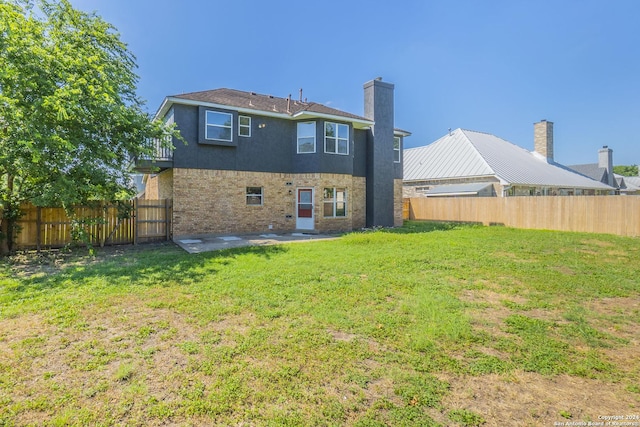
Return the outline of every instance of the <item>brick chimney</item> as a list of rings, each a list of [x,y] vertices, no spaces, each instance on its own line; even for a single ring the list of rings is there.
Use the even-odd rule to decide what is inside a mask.
[[[604,145],[598,152],[598,168],[605,168],[607,172],[607,184],[611,186],[615,186],[616,182],[615,184],[613,169],[613,150]]]
[[[549,161],[553,161],[554,156],[553,147],[553,122],[542,119],[540,122],[534,123],[534,151],[541,155]]]

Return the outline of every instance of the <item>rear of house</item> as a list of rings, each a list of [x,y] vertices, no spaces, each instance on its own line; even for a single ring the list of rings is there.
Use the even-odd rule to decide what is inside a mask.
[[[291,231],[321,232],[353,230],[367,226],[397,226],[402,224],[402,143],[408,132],[394,129],[393,85],[377,79],[364,84],[365,111],[362,117],[301,99],[296,100],[228,89],[220,89],[167,97],[155,117],[175,124],[187,143],[173,141],[175,149],[170,152],[159,150],[155,158],[137,162],[138,168],[147,172],[145,198],[173,198],[173,233],[176,237],[203,234]]]

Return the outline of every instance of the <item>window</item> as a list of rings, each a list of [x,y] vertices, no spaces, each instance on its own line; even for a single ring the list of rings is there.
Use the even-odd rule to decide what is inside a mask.
[[[325,153],[341,154],[345,155],[348,154],[349,138],[349,125],[326,122],[325,125]]]
[[[297,153],[315,153],[316,149],[316,122],[301,122],[297,124]]]
[[[393,145],[394,153],[394,162],[399,163],[401,160],[401,141],[399,137],[394,137],[394,147]]]
[[[212,140],[218,140],[232,142],[232,114],[214,111],[206,111],[205,139]]]
[[[326,218],[337,217],[346,217],[347,210],[346,201],[346,189],[342,188],[325,188],[324,191],[323,216]]]
[[[246,187],[246,204],[248,205],[261,206],[263,203],[263,187]]]
[[[239,116],[238,121],[239,121],[238,126],[238,135],[241,136],[246,137],[250,137],[251,135],[251,118],[247,116]]]

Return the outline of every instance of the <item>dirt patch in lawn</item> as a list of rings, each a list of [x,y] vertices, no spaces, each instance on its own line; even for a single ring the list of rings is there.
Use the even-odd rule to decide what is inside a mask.
[[[432,410],[430,416],[445,425],[450,425],[451,421],[447,417],[448,411],[455,409],[465,409],[481,415],[486,421],[485,427],[507,425],[530,426],[551,426],[556,422],[599,421],[598,417],[602,415],[629,414],[637,413],[640,408],[640,395],[629,393],[623,384],[604,384],[599,381],[562,375],[554,377],[549,377],[527,372],[516,372],[506,375],[491,374],[477,377],[445,375],[440,378],[450,383],[450,392],[443,400],[444,411]]]
[[[145,251],[154,250],[170,247],[178,248],[173,242],[159,242],[157,243],[148,243],[140,245],[126,245],[106,246],[102,248],[95,248],[95,252],[92,256],[87,248],[59,249],[44,250],[39,252],[35,251],[21,251],[10,256],[6,259],[14,276],[21,278],[27,278],[36,275],[42,275],[55,274],[66,268],[91,265],[105,261],[113,258]]]

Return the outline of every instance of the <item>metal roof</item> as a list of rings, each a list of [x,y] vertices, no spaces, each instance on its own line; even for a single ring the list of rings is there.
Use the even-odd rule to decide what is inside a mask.
[[[425,195],[430,196],[441,196],[464,195],[472,195],[477,194],[481,191],[493,185],[492,183],[483,182],[483,183],[455,184],[443,185],[435,186],[427,191],[426,190]]]
[[[640,177],[634,177],[622,176],[617,174],[613,174],[621,190],[628,192],[633,192],[640,191]]]
[[[628,186],[630,184],[640,188],[640,176],[636,177],[631,177],[625,176],[627,177],[623,177]]]
[[[457,129],[427,146],[404,150],[404,181],[420,181],[469,177],[490,176],[498,178],[503,185],[523,185],[611,190],[612,187],[576,173],[557,163],[549,162],[541,156],[491,134],[467,130]]]

